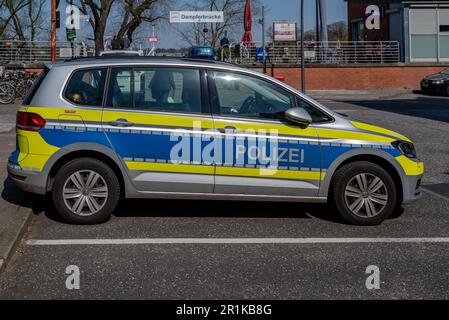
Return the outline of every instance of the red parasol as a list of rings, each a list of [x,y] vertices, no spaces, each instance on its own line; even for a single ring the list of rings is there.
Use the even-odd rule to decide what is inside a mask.
[[[252,18],[250,0],[246,0],[246,3],[244,13],[244,29],[245,31],[242,38],[242,42],[245,46],[249,44],[252,48],[254,45],[254,43],[251,32],[252,28]]]

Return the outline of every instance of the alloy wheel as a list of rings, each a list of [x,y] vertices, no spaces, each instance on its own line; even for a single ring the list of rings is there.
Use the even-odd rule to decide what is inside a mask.
[[[373,217],[379,215],[386,208],[388,201],[388,192],[385,184],[382,179],[375,175],[370,173],[360,173],[353,177],[346,186],[344,195],[346,204],[350,211],[354,214],[360,217],[367,218]]]
[[[108,190],[107,185],[103,177],[97,172],[90,170],[81,170],[71,174],[64,184],[63,191],[63,196],[64,202],[68,209],[73,213],[82,216],[90,216],[100,211],[106,203],[108,198]]]

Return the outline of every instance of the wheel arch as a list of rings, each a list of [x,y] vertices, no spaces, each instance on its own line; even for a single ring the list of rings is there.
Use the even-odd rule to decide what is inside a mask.
[[[357,161],[366,161],[371,162],[380,166],[386,170],[391,175],[396,187],[398,191],[398,203],[402,203],[404,196],[404,184],[405,174],[399,163],[389,154],[380,150],[372,149],[358,149],[356,150],[352,150],[342,155],[335,160],[334,161],[329,168],[326,173],[325,179],[322,181],[320,189],[320,196],[328,197],[331,185],[332,185],[334,174],[343,166],[349,163]]]
[[[133,187],[130,184],[129,179],[125,170],[124,165],[114,152],[112,149],[97,144],[83,143],[70,145],[61,149],[54,154],[46,164],[43,171],[46,175],[46,191],[48,192],[52,190],[54,178],[60,168],[71,160],[83,157],[93,158],[103,162],[109,166],[114,172],[116,174],[120,184],[121,197],[125,197],[128,190]]]

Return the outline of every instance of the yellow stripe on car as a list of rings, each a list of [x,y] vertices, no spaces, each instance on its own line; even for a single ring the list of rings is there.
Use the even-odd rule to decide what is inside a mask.
[[[217,167],[215,170],[215,175],[237,176],[267,178],[273,178],[291,180],[320,180],[324,179],[325,173],[321,173],[320,171],[310,171],[288,170],[278,170],[255,168],[225,167]],[[148,171],[162,172],[181,173],[206,174],[214,174],[214,166],[200,165],[177,164],[169,163],[163,163],[141,162],[127,161],[126,164],[129,170]]]
[[[336,139],[347,140],[358,140],[363,141],[382,142],[391,143],[395,139],[384,136],[373,134],[360,132],[350,131],[331,129],[317,128],[317,131],[320,138]]]
[[[405,140],[403,141],[411,142],[411,140],[405,136],[396,132],[377,126],[355,121],[351,121],[351,124],[355,126],[355,127],[359,129],[373,132],[391,136],[396,138],[400,140]]]
[[[251,177],[264,178],[273,178],[291,180],[320,180],[324,179],[325,173],[321,173],[320,171],[310,171],[288,170],[272,170],[256,168],[249,168],[227,167],[216,167],[216,175],[239,176]]]
[[[37,169],[40,171],[42,170],[45,164],[52,155],[59,150],[59,148],[51,145],[46,142],[38,132],[27,131],[18,129],[17,132],[20,153],[19,156],[19,164],[21,167]],[[29,153],[33,156],[28,157]]]

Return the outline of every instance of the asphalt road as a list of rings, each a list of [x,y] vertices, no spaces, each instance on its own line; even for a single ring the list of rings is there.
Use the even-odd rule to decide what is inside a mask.
[[[415,141],[420,157],[426,164],[426,174],[423,183],[427,190],[421,200],[398,211],[393,218],[376,227],[359,227],[349,226],[336,219],[326,205],[303,205],[283,203],[135,200],[122,201],[116,213],[107,223],[94,226],[74,226],[63,223],[48,205],[45,199],[37,198],[32,208],[36,213],[30,230],[0,279],[0,299],[43,298],[82,298],[105,299],[111,298],[172,299],[346,299],[449,298],[449,242],[449,193],[439,192],[438,184],[449,184],[449,98],[409,94],[379,99],[369,96],[361,101],[360,95],[319,99],[329,106],[358,119],[399,131]],[[66,289],[66,268],[74,264],[80,269],[80,290]],[[369,290],[366,286],[366,267],[376,265],[379,269],[380,288]],[[113,239],[113,244],[103,244],[95,239]],[[57,240],[51,246],[34,240]],[[11,133],[1,133],[0,139],[10,139]],[[80,240],[83,244],[73,244],[74,239]],[[131,239],[142,239],[140,244]]]

